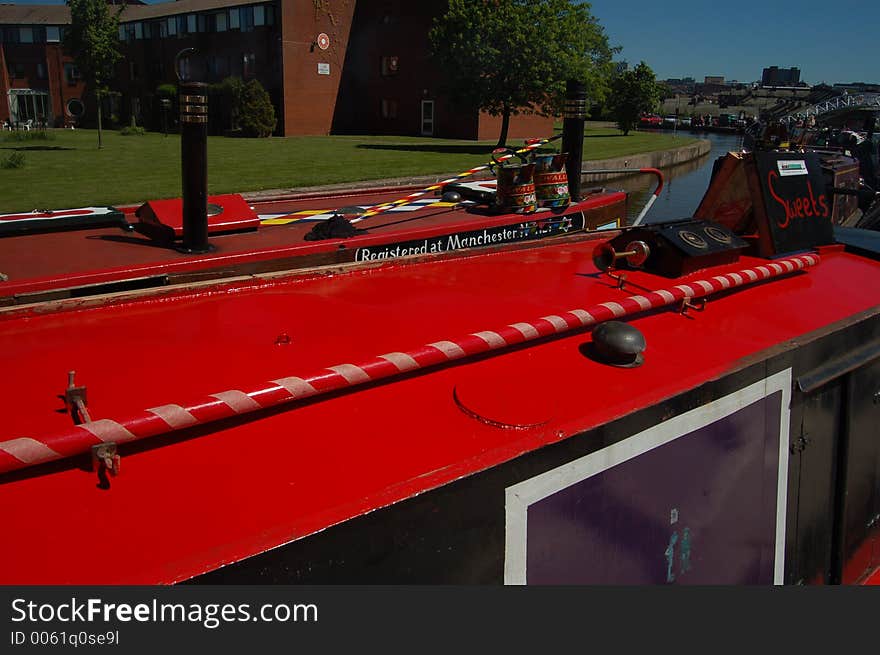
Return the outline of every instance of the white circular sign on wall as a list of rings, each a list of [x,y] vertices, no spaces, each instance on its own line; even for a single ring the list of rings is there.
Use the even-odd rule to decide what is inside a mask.
[[[317,37],[316,41],[318,46],[322,50],[327,50],[330,44],[330,40],[328,35],[324,33],[320,33]]]

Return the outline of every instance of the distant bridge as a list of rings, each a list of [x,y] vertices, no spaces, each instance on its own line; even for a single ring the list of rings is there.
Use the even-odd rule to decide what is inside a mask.
[[[848,109],[875,109],[880,110],[880,93],[863,93],[842,95],[831,98],[811,106],[794,111],[782,117],[780,121],[791,122],[807,119],[811,116],[817,117],[823,114]]]

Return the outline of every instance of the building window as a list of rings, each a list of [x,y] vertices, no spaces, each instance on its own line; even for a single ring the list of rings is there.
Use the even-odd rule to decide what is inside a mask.
[[[236,8],[229,11],[229,18],[228,25],[230,30],[235,30],[240,29],[240,12],[238,8]]]
[[[118,32],[118,37],[120,41],[126,41],[127,39],[127,33],[126,26],[124,25],[119,25]]]
[[[30,27],[19,27],[20,37],[20,43],[34,43],[34,38],[33,29]]]
[[[7,43],[19,43],[20,40],[19,35],[19,29],[16,27],[7,27],[4,31],[4,41]]]
[[[275,25],[275,5],[265,5],[265,17],[266,25]]]
[[[40,62],[37,65],[37,78],[41,80],[46,80],[48,77],[47,68],[46,63]]]
[[[46,28],[42,26],[38,26],[33,28],[33,35],[35,43],[45,43],[47,39],[46,38]]]
[[[381,72],[382,76],[392,76],[398,74],[399,60],[397,56],[383,56],[381,62]]]
[[[166,21],[167,25],[166,26],[166,31],[169,36],[175,36],[177,33],[177,17],[169,17]]]
[[[77,66],[73,64],[68,63],[64,65],[65,79],[70,86],[76,85],[80,78],[80,74],[79,70]]]
[[[240,8],[240,22],[241,30],[246,32],[254,30],[254,8],[250,6]]]
[[[23,79],[25,75],[24,74],[24,66],[22,63],[18,63],[8,62],[7,67],[10,78],[17,79]]]
[[[191,33],[197,33],[197,16],[194,14],[190,14],[186,16],[186,32]]]
[[[254,20],[253,22],[255,26],[261,26],[265,25],[265,10],[262,5],[258,5],[253,7],[253,14]]]
[[[80,99],[75,98],[71,98],[66,104],[66,112],[69,116],[73,117],[77,117],[81,116],[84,112],[84,106]]]
[[[209,77],[218,78],[223,78],[229,74],[229,62],[227,56],[209,56],[207,60],[207,71]]]
[[[227,31],[227,14],[224,12],[215,15],[215,24],[217,32],[223,32]]]
[[[383,119],[396,119],[398,114],[398,104],[396,100],[382,99],[381,104],[381,115]]]

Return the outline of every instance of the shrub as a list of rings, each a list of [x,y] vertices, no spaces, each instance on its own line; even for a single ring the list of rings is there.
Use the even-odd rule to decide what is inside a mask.
[[[22,152],[13,152],[7,157],[1,160],[0,161],[0,168],[5,169],[19,169],[25,167],[25,158]]]
[[[174,99],[177,94],[177,86],[173,84],[160,84],[156,89],[156,94],[161,97],[169,99]]]
[[[56,135],[55,134],[46,130],[19,130],[10,132],[4,136],[4,141],[13,142],[18,142],[42,140],[56,140]]]
[[[126,126],[120,130],[120,136],[130,136],[134,135],[137,136],[141,136],[145,134],[145,128],[138,126]]]
[[[240,125],[245,135],[253,137],[269,137],[275,129],[276,121],[275,112],[269,95],[260,83],[254,79],[246,84],[243,91],[240,118]]]

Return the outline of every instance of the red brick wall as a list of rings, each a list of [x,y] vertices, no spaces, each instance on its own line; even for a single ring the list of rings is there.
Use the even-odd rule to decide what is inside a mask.
[[[282,0],[281,4],[284,107],[284,135],[315,134],[330,134],[356,0],[337,0],[333,2],[304,2],[300,0]],[[330,45],[326,51],[312,45],[320,33],[328,34]],[[329,65],[330,75],[318,74],[318,63]]]
[[[477,122],[474,112],[453,107],[444,96],[440,83],[442,77],[428,57],[427,36],[433,17],[443,11],[447,0],[423,0],[417,4],[400,0],[360,0],[357,5],[333,127],[335,132],[352,133],[422,135],[422,100],[434,101],[435,120],[434,137],[476,138]],[[383,71],[383,58],[397,57],[397,71]],[[383,100],[387,108],[383,115]]]
[[[85,88],[83,82],[78,82],[74,85],[69,85],[64,77],[64,64],[73,61],[63,53],[59,43],[35,43],[33,44],[4,44],[0,46],[2,70],[0,77],[0,93],[3,97],[0,101],[0,120],[8,119],[10,115],[7,91],[11,88],[31,89],[47,91],[50,95],[54,126],[63,126],[66,118],[66,102],[73,97],[82,98]],[[10,63],[24,65],[24,77],[12,79],[8,76],[7,67]],[[40,63],[46,64],[47,79],[38,79],[36,66]]]
[[[533,115],[523,115],[511,116],[508,132],[508,141],[509,145],[514,140],[518,140],[530,138],[546,138],[554,135],[554,117],[544,117],[532,114]],[[502,118],[494,116],[481,112],[479,118],[478,140],[490,140],[497,139],[500,134]]]
[[[434,100],[434,136],[445,138],[495,140],[500,132],[500,120],[450,102],[442,89],[443,71],[437,69],[429,57],[428,34],[435,16],[443,15],[448,0],[422,0],[418,3],[402,0],[359,0],[354,16],[352,34],[333,124],[334,131],[344,133],[395,134],[418,136],[422,134],[422,100]],[[533,116],[520,116],[512,118],[510,132],[512,139],[552,135],[554,120]],[[398,57],[398,71],[393,75],[382,74],[382,58]],[[394,105],[396,115],[383,117],[383,100]]]

